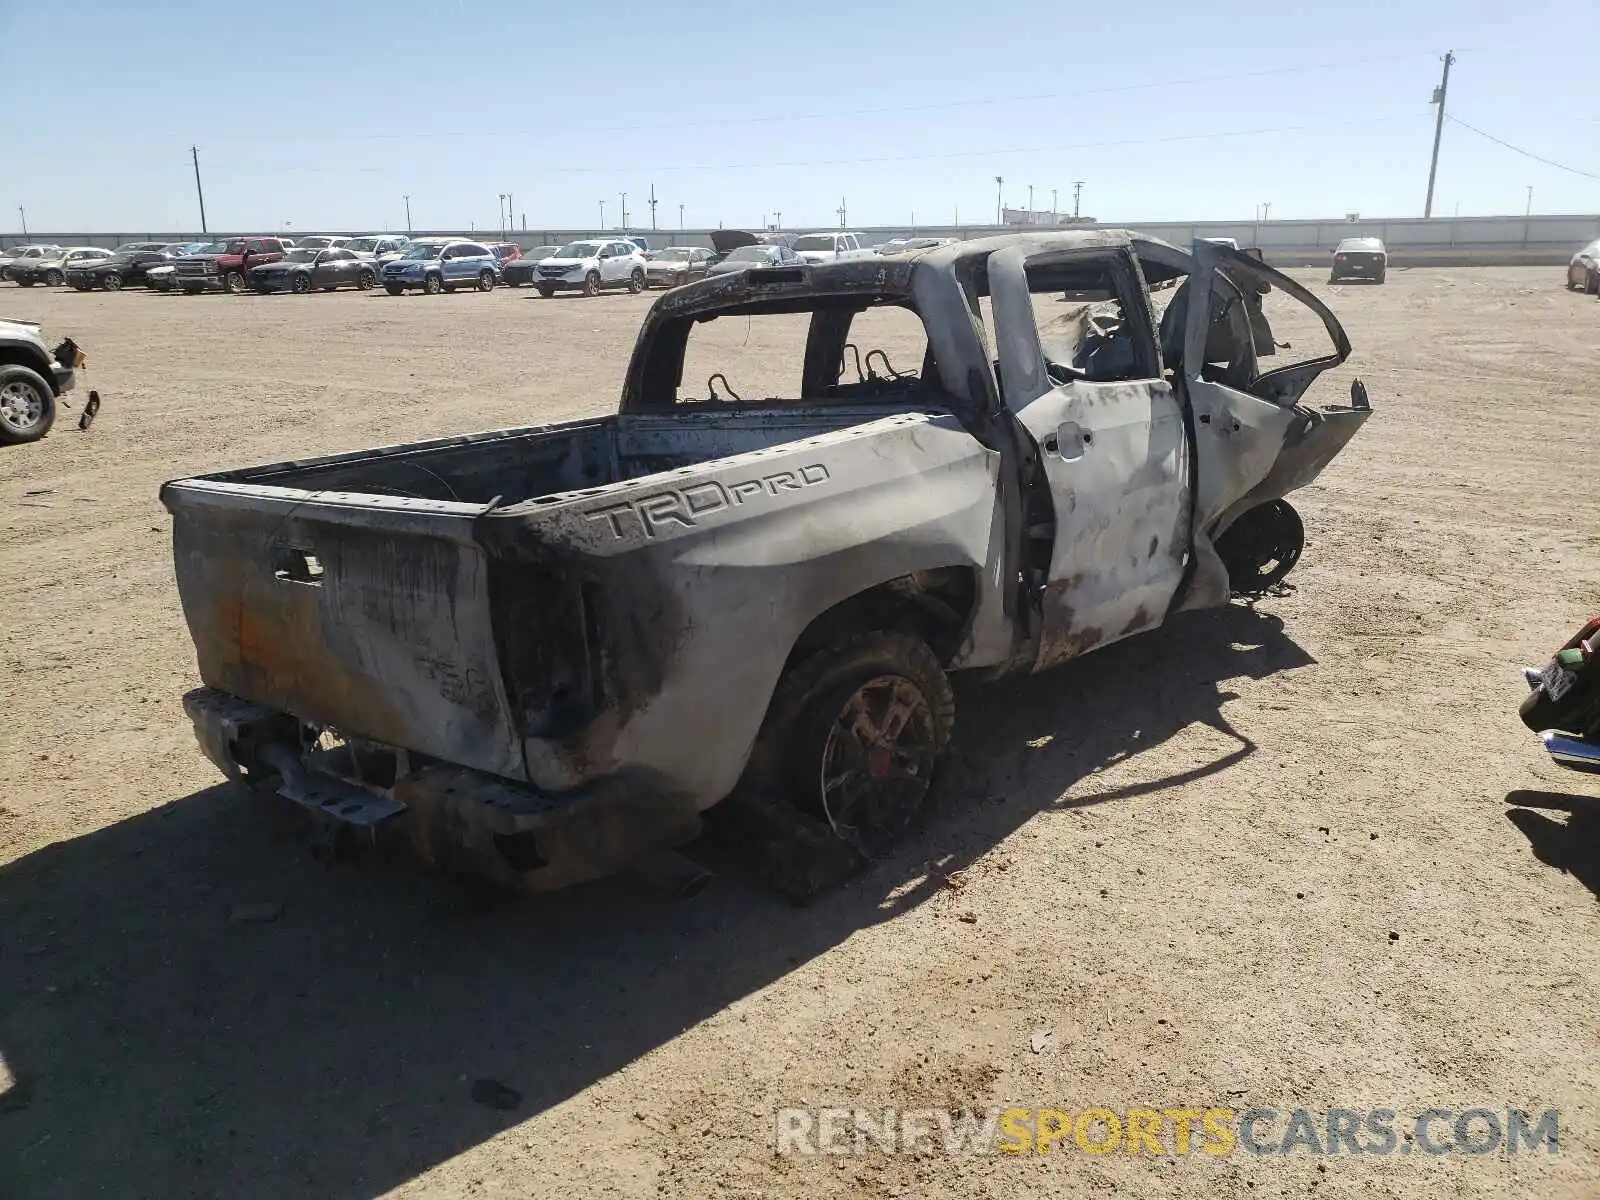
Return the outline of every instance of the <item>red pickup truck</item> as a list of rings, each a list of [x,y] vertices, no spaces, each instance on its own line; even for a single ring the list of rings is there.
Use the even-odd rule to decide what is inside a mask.
[[[205,251],[180,258],[175,265],[175,283],[181,290],[191,293],[219,289],[232,293],[240,293],[248,289],[248,271],[254,267],[279,261],[285,256],[285,246],[279,238],[266,236],[248,236],[222,239]]]

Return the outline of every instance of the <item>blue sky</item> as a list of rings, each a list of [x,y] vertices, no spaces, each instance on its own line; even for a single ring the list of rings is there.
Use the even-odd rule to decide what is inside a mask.
[[[1600,13],[1593,0],[1392,0],[1384,4],[1287,4],[1279,0],[1149,0],[1141,5],[1075,5],[1016,0],[758,5],[374,0],[285,0],[271,4],[178,0],[0,0],[0,229],[15,232],[20,204],[33,230],[194,228],[198,223],[188,147],[198,143],[212,229],[405,228],[404,192],[417,228],[498,228],[499,193],[509,192],[531,229],[586,227],[617,223],[624,191],[633,228],[648,228],[652,182],[662,228],[714,226],[751,226],[780,212],[785,228],[833,224],[842,197],[852,226],[992,220],[999,174],[1008,205],[1069,205],[1073,180],[1084,180],[1083,213],[1107,220],[1246,218],[1267,201],[1273,217],[1421,215],[1433,121],[1428,102],[1445,49],[1456,49],[1449,110],[1466,122],[1530,152],[1600,175],[1600,74],[1594,59]],[[1600,212],[1600,181],[1546,166],[1447,122],[1434,213],[1521,213],[1531,184],[1535,212]]]

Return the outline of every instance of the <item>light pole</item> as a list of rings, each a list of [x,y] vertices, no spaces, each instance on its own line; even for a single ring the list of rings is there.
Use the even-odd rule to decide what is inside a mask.
[[[514,196],[509,191],[506,195],[506,201],[507,223],[508,233],[515,231],[514,204]]]
[[[997,188],[996,227],[1003,224],[1003,185],[1004,181],[1002,176],[998,175],[994,177]]]
[[[1059,213],[1057,201],[1057,189],[1052,188],[1052,224],[1059,224]]]
[[[840,223],[840,228],[843,229],[847,221],[847,207],[845,198],[841,196],[841,203],[837,213]]]
[[[651,218],[651,228],[653,232],[657,229],[657,218],[656,211],[658,202],[655,193],[653,182],[650,186],[650,196],[649,203]]]
[[[1074,206],[1073,217],[1074,221],[1078,221],[1080,210],[1080,198],[1082,189],[1084,185],[1084,181],[1074,181]]]
[[[406,221],[406,229],[408,236],[412,233],[412,220],[409,202],[410,198],[410,194],[403,194],[403,200],[405,205]]]
[[[501,225],[502,239],[506,234],[506,215],[505,208],[506,194],[500,193],[498,196],[498,203],[497,214]]]
[[[1031,183],[1028,187],[1028,202],[1029,224],[1032,220],[1033,204],[1033,195],[1034,189]]]
[[[781,210],[775,211],[775,223],[778,230],[782,230],[782,215]]]
[[[1532,185],[1527,185],[1527,199],[1525,211],[1525,217],[1530,217],[1533,193],[1534,190]]]
[[[25,210],[24,206],[19,205],[18,209],[22,227],[22,235],[25,242],[28,240],[28,232],[26,222]]]
[[[621,228],[622,232],[626,233],[628,229],[628,214],[626,205],[627,197],[627,192],[620,193],[621,203]]]
[[[680,221],[680,231],[684,230],[685,226],[685,219],[684,214],[685,208],[685,204],[681,203],[677,206],[679,207]]]
[[[606,228],[604,214],[605,202],[602,198],[599,202],[600,223],[599,227],[602,234],[605,232]]]

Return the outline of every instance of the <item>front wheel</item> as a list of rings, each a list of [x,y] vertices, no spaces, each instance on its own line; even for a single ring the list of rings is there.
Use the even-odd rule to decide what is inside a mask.
[[[15,281],[22,287],[32,287],[35,281],[31,278],[19,278]]]
[[[485,270],[479,273],[477,280],[477,287],[479,291],[486,292],[493,290],[495,286],[495,277],[493,272],[489,270]]]
[[[398,296],[402,295],[405,289],[401,285],[393,284],[385,284],[385,291],[392,296]]]
[[[247,286],[247,281],[243,273],[238,271],[230,271],[224,276],[223,285],[225,291],[230,294],[242,294]]]
[[[581,293],[587,297],[594,297],[599,293],[601,282],[599,274],[591,271],[586,275]]]
[[[521,286],[522,282],[521,278],[516,276],[508,276],[503,281],[506,286],[514,288]]]
[[[293,293],[300,294],[308,294],[312,289],[312,284],[310,278],[304,274],[297,274],[293,276],[291,285]]]
[[[44,378],[29,368],[18,365],[0,366],[0,443],[19,444],[36,441],[47,433],[54,421],[56,412],[54,393]]]
[[[551,286],[542,284],[537,286],[538,294],[543,298],[548,299],[554,296],[556,289]]]
[[[50,270],[45,273],[44,279],[45,285],[54,287],[62,285],[65,280],[63,272],[56,270]]]
[[[637,294],[643,291],[646,285],[646,279],[645,272],[640,269],[635,269],[630,276],[629,285],[629,290],[631,294]]]
[[[1304,547],[1305,531],[1299,513],[1286,501],[1281,499],[1260,505],[1245,512],[1215,540],[1214,548],[1227,569],[1232,593],[1242,595],[1260,595],[1279,583],[1298,562]]]
[[[437,275],[428,275],[424,282],[424,290],[427,295],[439,295],[443,290],[443,282],[441,277]]]
[[[372,272],[364,271],[357,276],[356,285],[358,289],[363,291],[370,290],[375,286],[376,278]]]
[[[119,272],[110,272],[102,278],[102,286],[109,291],[117,291],[122,289],[124,285],[124,278]],[[83,290],[88,290],[90,285],[84,283]]]

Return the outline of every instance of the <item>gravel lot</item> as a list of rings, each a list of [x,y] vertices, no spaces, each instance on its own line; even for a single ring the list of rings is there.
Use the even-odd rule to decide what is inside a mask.
[[[8,1197],[821,1196],[1592,1196],[1600,1185],[1600,786],[1551,767],[1515,715],[1521,676],[1600,606],[1600,474],[1595,465],[1600,304],[1561,289],[1559,269],[1400,269],[1385,286],[1332,289],[1378,411],[1320,483],[1297,496],[1310,539],[1290,593],[1186,620],[1044,676],[960,692],[960,736],[931,821],[897,858],[806,910],[794,910],[737,874],[684,904],[617,882],[487,911],[404,864],[323,867],[272,811],[239,802],[197,751],[178,701],[197,677],[172,578],[160,481],[187,473],[604,411],[613,404],[647,296],[541,300],[529,293],[200,297],[0,289],[0,310],[81,342],[106,407],[88,434],[70,411],[42,444],[1,450],[0,1051],[0,1194]],[[1065,1143],[1048,1157],[776,1156],[774,1107],[794,1105],[1110,1107],[1561,1109],[1559,1153],[1373,1157],[1088,1155]],[[728,352],[781,361],[794,339],[727,330]],[[488,1078],[521,1094],[509,1112],[473,1102],[469,1090]]]

